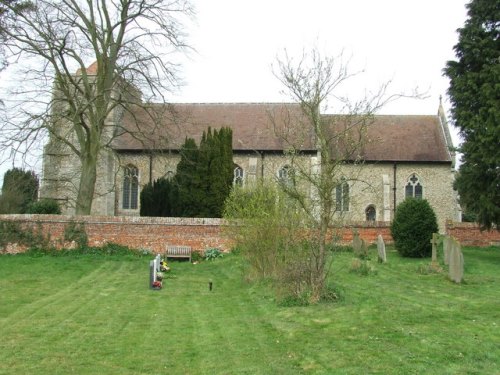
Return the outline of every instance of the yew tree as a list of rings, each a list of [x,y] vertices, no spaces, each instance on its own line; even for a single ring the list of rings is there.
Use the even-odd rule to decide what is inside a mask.
[[[39,186],[39,182],[38,178],[34,172],[17,168],[10,169],[4,174],[2,187],[0,197],[0,213],[9,214],[22,214],[27,213],[30,205],[37,200],[37,195]]]
[[[500,223],[500,150],[499,146],[500,132],[500,8],[497,0],[472,0],[468,5],[468,17],[463,28],[459,28],[459,41],[455,46],[456,60],[447,62],[444,73],[450,80],[449,94],[452,106],[451,113],[454,123],[459,129],[463,142],[459,150],[462,154],[462,159],[455,185],[459,193],[461,202],[467,212],[476,213],[478,222],[484,230]]]

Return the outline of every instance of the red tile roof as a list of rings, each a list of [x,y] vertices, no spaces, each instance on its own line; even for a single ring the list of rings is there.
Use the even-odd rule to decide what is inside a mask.
[[[303,150],[314,150],[311,133],[307,131],[310,127],[287,127],[282,124],[300,123],[305,121],[298,105],[294,104],[245,103],[243,104],[177,104],[168,106],[156,105],[150,106],[146,109],[138,107],[126,114],[122,119],[122,123],[126,131],[114,140],[113,149],[122,150],[162,149],[178,150],[184,142],[186,137],[194,138],[198,145],[202,134],[209,126],[213,129],[218,129],[222,127],[230,127],[233,131],[233,150],[246,151],[254,150],[271,151],[281,151],[289,147],[288,142]],[[284,130],[288,132],[286,137],[282,136]]]
[[[97,69],[98,65],[96,60],[94,63],[93,63],[85,69],[87,75],[96,75],[97,73]],[[80,75],[82,71],[82,69],[80,68],[76,70],[76,75]]]
[[[233,151],[282,151],[291,146],[307,151],[315,151],[314,134],[307,120],[302,114],[298,104],[276,103],[227,103],[225,104],[193,104],[151,105],[146,109],[138,107],[124,115],[120,122],[123,127],[122,133],[113,142],[112,147],[117,150],[127,151],[154,150],[179,150],[186,137],[194,138],[199,145],[202,133],[210,126],[214,129],[229,127],[233,129]],[[450,156],[441,125],[438,116],[396,115],[377,115],[367,123],[366,138],[368,142],[358,151],[364,160],[369,161],[451,162]],[[324,119],[328,124],[330,135],[334,137],[336,129],[345,125],[346,116],[324,115]]]

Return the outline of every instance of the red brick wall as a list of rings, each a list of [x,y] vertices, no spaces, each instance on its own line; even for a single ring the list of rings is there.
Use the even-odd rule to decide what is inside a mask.
[[[164,252],[166,244],[191,246],[195,250],[201,251],[211,247],[216,247],[225,250],[230,250],[230,241],[222,235],[221,219],[185,218],[169,218],[119,217],[83,216],[79,217],[55,215],[0,215],[0,221],[18,221],[22,226],[31,228],[35,231],[41,230],[45,237],[49,237],[51,244],[57,248],[66,247],[71,244],[64,243],[64,230],[70,222],[83,223],[89,242],[89,246],[98,246],[110,242],[128,246],[134,248],[150,249],[155,252]]]
[[[12,221],[19,222],[23,227],[30,228],[35,231],[41,230],[45,237],[50,239],[51,244],[57,248],[72,246],[64,241],[64,230],[71,223],[83,223],[89,242],[89,246],[99,246],[110,242],[124,245],[134,248],[150,249],[156,252],[163,252],[166,244],[191,246],[193,250],[200,251],[213,247],[230,250],[232,241],[224,235],[223,220],[211,218],[155,218],[120,216],[83,216],[79,217],[56,215],[0,215],[0,221]],[[369,243],[376,243],[378,234],[382,234],[386,243],[392,243],[388,223],[378,222],[369,223],[363,222],[332,230],[331,235],[338,235],[342,237],[341,243],[348,244],[352,242],[353,229],[357,230],[362,238]]]
[[[459,240],[462,245],[475,246],[500,246],[500,231],[495,229],[481,232],[478,225],[474,223],[470,223],[452,222],[450,221],[446,223],[446,233],[449,235],[454,237]]]
[[[68,247],[70,244],[64,242],[64,229],[72,222],[83,223],[89,242],[89,246],[99,246],[109,242],[125,245],[134,248],[140,248],[149,249],[155,252],[164,252],[166,244],[191,246],[195,251],[203,251],[208,248],[216,247],[226,251],[231,249],[231,240],[224,235],[223,220],[211,218],[153,218],[120,216],[122,217],[86,216],[79,217],[55,215],[0,215],[0,221],[12,221],[19,222],[23,227],[30,228],[35,231],[41,230],[45,237],[50,239],[51,244],[57,248]],[[378,235],[382,233],[385,243],[392,243],[389,224],[385,222],[360,222],[350,224],[340,228],[331,230],[331,235],[341,237],[341,243],[346,244],[352,243],[353,230],[357,230],[361,238],[370,243],[375,243]],[[447,233],[455,237],[464,245],[487,246],[493,244],[500,245],[500,232],[496,231],[488,232],[480,232],[476,225],[467,223],[451,223],[447,223]],[[22,250],[14,246],[18,252]]]
[[[341,244],[352,244],[353,236],[355,231],[359,232],[359,237],[365,240],[368,244],[372,244],[377,242],[378,235],[381,234],[386,244],[390,244],[394,242],[393,241],[390,231],[390,224],[386,222],[354,222],[343,226],[345,227],[333,229],[332,232],[341,238]]]

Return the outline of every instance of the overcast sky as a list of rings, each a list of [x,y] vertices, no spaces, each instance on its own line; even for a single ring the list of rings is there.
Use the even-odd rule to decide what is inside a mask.
[[[388,114],[437,114],[440,94],[446,111],[450,108],[446,94],[448,80],[441,75],[446,61],[455,58],[453,48],[458,39],[456,29],[463,26],[466,17],[465,0],[237,0],[193,0],[196,10],[196,18],[189,27],[189,43],[195,50],[181,63],[185,86],[171,96],[171,102],[273,102],[290,101],[289,97],[281,93],[282,87],[272,72],[272,65],[278,55],[286,49],[291,56],[300,56],[303,50],[310,50],[314,45],[323,55],[336,56],[343,51],[345,57],[350,58],[349,68],[353,72],[366,71],[347,82],[343,90],[354,98],[358,98],[365,90],[374,90],[387,81],[392,80],[390,93],[409,92],[416,88],[427,92],[428,98],[421,100],[400,100],[384,108],[381,113]],[[0,184],[4,173],[11,165],[0,165]],[[37,173],[41,168],[41,160],[36,165]],[[454,141],[459,141],[455,134]]]
[[[325,55],[335,56],[342,52],[351,59],[350,65],[353,72],[363,70],[363,74],[347,82],[346,87],[355,97],[366,89],[375,89],[388,80],[392,80],[392,92],[409,91],[418,86],[422,91],[428,91],[428,99],[397,102],[384,109],[382,113],[407,114],[434,114],[437,110],[441,94],[447,108],[446,91],[449,83],[441,74],[446,61],[454,58],[453,47],[457,41],[456,29],[463,26],[466,17],[465,0],[306,0],[255,0],[249,1],[227,0],[196,0],[197,20],[191,31],[191,42],[197,52],[190,55],[190,59],[184,67],[186,85],[172,100],[190,102],[262,102],[289,101],[288,97],[279,94],[282,88],[272,73],[271,65],[285,48],[291,56],[300,56],[303,49],[308,50],[314,45]]]

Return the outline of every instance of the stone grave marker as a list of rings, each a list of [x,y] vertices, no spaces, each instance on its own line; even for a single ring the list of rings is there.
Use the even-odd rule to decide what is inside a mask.
[[[153,282],[156,281],[156,271],[155,260],[151,260],[150,263],[149,270],[150,268],[149,284],[150,288],[153,288]]]
[[[359,233],[356,231],[354,231],[353,236],[353,243],[352,243],[354,254],[358,256],[360,255],[362,251],[363,243],[362,239],[359,237]]]
[[[438,263],[437,260],[437,246],[438,246],[440,241],[439,238],[439,234],[437,233],[433,233],[430,242],[432,246],[432,264],[435,265]]]
[[[361,258],[366,259],[368,256],[368,246],[365,240],[363,239],[361,239],[361,249],[359,255]]]
[[[377,244],[378,256],[378,260],[380,263],[384,263],[387,261],[386,258],[386,254],[385,243],[381,234],[379,234],[377,238]]]
[[[443,251],[444,263],[445,265],[449,265],[449,261],[452,244],[452,240],[451,237],[447,236],[446,235],[443,239]]]
[[[161,260],[160,254],[159,254],[155,257],[154,262],[155,260],[155,266],[156,272],[160,272]]]
[[[451,248],[449,256],[449,275],[450,279],[456,283],[461,283],[463,279],[464,269],[464,259],[460,243],[455,238],[451,238]]]

